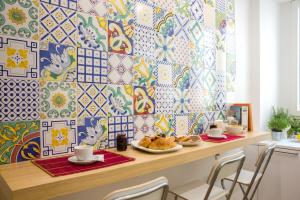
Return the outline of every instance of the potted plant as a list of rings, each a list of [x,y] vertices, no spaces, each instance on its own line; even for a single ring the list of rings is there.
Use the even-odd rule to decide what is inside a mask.
[[[273,113],[269,122],[268,123],[268,127],[272,132],[272,139],[277,141],[279,140],[286,139],[287,137],[287,132],[290,128],[290,118],[287,110],[286,110],[282,108],[275,109],[273,106]]]
[[[291,127],[288,132],[288,136],[291,137],[294,135],[298,135],[296,134],[300,133],[300,118],[295,116],[291,117],[290,118],[290,125]]]

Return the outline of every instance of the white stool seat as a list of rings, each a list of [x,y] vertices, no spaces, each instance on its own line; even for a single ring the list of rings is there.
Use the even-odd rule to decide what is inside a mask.
[[[250,183],[253,177],[255,172],[246,170],[241,170],[240,174],[238,178],[237,183],[239,183],[245,185],[250,185]],[[225,178],[225,180],[234,181],[235,175],[236,175],[235,173]],[[255,181],[255,182],[259,180],[262,175],[261,173],[258,173],[256,178]]]
[[[187,183],[183,186],[173,189],[172,191],[184,198],[191,200],[200,200],[204,199],[207,192],[207,190],[209,186],[208,184],[204,184],[199,181],[195,181]],[[209,200],[214,200],[219,199],[226,196],[228,193],[228,191],[223,189],[220,187],[214,186],[209,196]]]

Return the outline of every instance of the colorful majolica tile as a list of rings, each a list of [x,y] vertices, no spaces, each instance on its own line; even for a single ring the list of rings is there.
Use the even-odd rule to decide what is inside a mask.
[[[107,22],[108,21],[103,18],[98,17],[83,13],[78,13],[77,16],[77,27],[78,31],[77,42],[78,46],[84,48],[88,48],[96,50],[107,51]]]
[[[134,118],[134,138],[135,140],[139,140],[143,138],[146,135],[151,136],[155,134],[154,131],[154,127],[155,119],[154,115],[135,115]]]
[[[145,2],[141,1],[136,1],[135,10],[135,21],[136,25],[142,28],[147,29],[154,30],[154,7],[150,5]]]
[[[173,69],[173,86],[176,88],[183,89],[181,90],[188,89],[189,89],[190,83],[190,67],[186,65],[183,65],[175,64]]]
[[[217,83],[216,70],[214,70],[204,69],[202,79],[203,77],[203,85],[205,90],[216,90]]]
[[[167,63],[174,63],[175,58],[174,52],[175,46],[174,41],[174,37],[163,36],[162,34],[158,33],[157,32],[155,39],[155,57],[158,62]]]
[[[180,38],[175,37],[174,44],[174,62],[178,64],[189,65],[190,65],[191,61],[190,52],[190,42],[188,40],[184,40]]]
[[[154,26],[155,30],[161,34],[166,37],[170,37],[174,35],[174,15],[172,12],[168,11],[165,10],[158,7],[155,8],[154,23],[155,24]]]
[[[193,89],[204,89],[203,76],[203,67],[196,65],[192,65],[192,67],[190,69],[190,87]]]
[[[203,1],[205,2],[203,6],[203,10],[204,22],[205,26],[211,28],[211,29],[215,29],[216,18],[215,1],[216,0],[207,0]]]
[[[198,47],[193,44],[191,47],[190,51],[189,49],[190,55],[190,62],[191,66],[196,66],[200,68],[204,68],[203,58],[204,56],[204,48],[202,47]]]
[[[215,101],[216,97],[216,91],[201,90],[202,102],[203,110],[206,111],[212,111],[216,110],[216,105]]]
[[[189,0],[175,0],[175,13],[179,15],[183,15],[182,16],[190,18],[191,17],[190,8],[190,4]]]
[[[55,44],[51,43],[40,43],[40,77],[45,80],[50,81],[54,81],[71,82],[76,81],[77,75],[77,58],[76,53],[77,55],[77,50],[75,47]]]
[[[216,30],[212,29],[205,27],[204,30],[204,46],[210,48],[216,48],[216,36],[215,31]]]
[[[152,0],[157,6],[164,9],[164,10],[171,11],[171,12],[174,11],[175,5],[175,4],[174,0]]]
[[[226,13],[229,18],[234,18],[235,16],[235,1],[233,0],[227,0],[226,7]]]
[[[157,64],[157,82],[158,86],[172,86],[173,82],[172,78],[173,76],[173,66],[168,64]]]
[[[236,57],[235,55],[227,54],[226,57],[226,63],[227,61],[226,68],[226,90],[229,91],[234,91],[235,89],[236,70]]]
[[[172,87],[156,87],[156,113],[164,113],[171,114],[173,113],[174,101],[174,92]]]
[[[100,17],[106,17],[107,13],[106,10],[107,4],[107,0],[76,0],[78,1],[77,10],[81,12],[88,13],[86,14],[94,15]]]
[[[66,119],[62,119],[60,120],[57,119],[53,120],[42,120],[41,123],[41,147],[42,157],[48,157],[70,153],[74,151],[74,147],[78,144],[76,120]]]
[[[116,143],[117,135],[126,133],[127,143],[130,144],[134,137],[134,127],[133,116],[117,116],[115,117],[109,117],[108,120],[108,147],[112,148],[115,147],[116,147]]]
[[[85,119],[88,118],[104,116],[108,115],[107,114],[108,107],[107,98],[107,86],[105,85],[100,84],[82,83],[78,83],[77,88],[77,108],[78,116],[77,114],[78,121],[78,125],[82,125],[83,124]]]
[[[0,34],[2,35],[13,36],[19,38],[23,38],[37,40],[39,39],[38,35],[39,25],[38,27],[39,9],[39,1],[37,0],[18,1],[14,0],[13,1],[1,1],[0,12]]]
[[[51,4],[62,7],[67,8],[73,10],[77,10],[77,0],[40,0],[43,2]]]
[[[216,69],[217,71],[225,73],[226,71],[226,62],[229,62],[225,59],[228,59],[225,57],[227,57],[225,52],[221,50],[217,50],[216,55]]]
[[[175,88],[174,91],[174,113],[179,114],[188,114],[190,111],[190,107],[189,109],[190,103],[190,96],[189,91],[188,89],[182,90],[178,88]]]
[[[4,37],[0,37],[0,57],[3,59],[0,59],[0,77],[11,78],[16,78],[14,77],[23,78],[38,78],[39,64],[39,59],[38,46],[37,42],[29,40],[17,39]]]
[[[202,93],[200,89],[191,89],[189,90],[190,94],[190,112],[193,113],[198,113],[203,111],[204,110],[203,105],[203,100]]]
[[[203,0],[191,0],[190,3],[190,8],[191,18],[195,19],[200,22],[203,22],[204,20],[203,6],[204,2]]]
[[[153,30],[146,29],[138,26],[136,28],[135,26],[134,42],[134,55],[141,56],[142,56],[146,58],[155,59],[155,53],[154,55],[155,49],[155,42],[156,32]]]
[[[226,81],[225,83],[226,79],[226,74],[222,73],[217,71],[216,74],[216,80],[217,78],[216,86],[216,90],[219,91],[225,91],[226,87],[225,88],[226,84]]]
[[[108,50],[111,52],[123,54],[132,55],[133,53],[133,36],[134,34],[132,29],[132,31],[128,31],[124,25],[120,21],[119,23],[112,21],[108,21]]]
[[[53,119],[72,118],[76,118],[77,115],[76,110],[76,83],[60,82],[62,83],[56,82],[52,82],[40,81],[40,105],[41,103],[40,110],[40,115],[41,119]]]
[[[208,112],[204,112],[204,118],[205,116],[204,122],[205,120],[204,127],[204,131],[207,131],[209,127],[210,124],[213,124],[216,118],[216,112],[214,111],[206,111]]]
[[[110,20],[117,22],[122,22],[125,27],[130,28],[131,24],[132,26],[134,22],[134,13],[135,1],[129,0],[107,0],[107,18]]]
[[[189,124],[190,126],[189,119],[189,115],[175,115],[174,118],[174,122],[173,126],[174,126],[175,133],[177,136],[182,135],[188,135],[189,133]]]
[[[155,62],[150,59],[145,58],[140,56],[136,56],[134,57],[133,74],[133,85],[138,86],[144,86],[142,87],[151,86],[155,86],[156,84],[156,80],[157,72],[155,64]]]
[[[226,95],[225,91],[216,91],[215,100],[216,110],[219,111],[226,111]]]
[[[223,51],[225,51],[225,47],[226,43],[225,38],[226,40],[226,26],[227,24],[226,19],[226,15],[224,13],[217,11],[216,12],[216,39],[217,49]]]
[[[107,147],[108,145],[107,139],[108,137],[108,122],[106,117],[89,117],[84,119],[84,123],[82,125],[78,125],[77,129],[78,133],[78,144],[81,145],[86,145],[93,146],[95,150],[96,149],[102,149]]]
[[[216,69],[216,48],[214,48],[204,47],[203,54],[203,58],[204,68],[209,69]]]
[[[167,136],[170,136],[175,134],[174,128],[173,126],[174,120],[173,115],[169,114],[157,114],[155,115],[154,132],[157,134],[163,134]]]
[[[191,42],[197,47],[194,48],[202,48],[204,45],[204,27],[201,23],[196,20],[190,20],[189,25],[189,37]]]
[[[111,116],[133,115],[133,87],[130,85],[110,85],[107,87],[108,107],[108,115]]]
[[[179,38],[186,41],[189,41],[189,27],[190,19],[182,16],[180,15],[174,15],[174,36],[177,38]]]
[[[77,21],[76,11],[69,9],[46,3],[40,2],[40,16],[39,21],[40,19],[39,27],[40,41],[43,42],[50,42],[54,43],[59,44],[74,46],[76,45],[77,27],[76,29]]]
[[[113,84],[117,84],[121,85],[126,84],[131,84],[133,79],[132,70],[134,61],[132,56],[122,54],[110,53],[109,52],[108,59],[108,83]]]
[[[97,83],[106,84],[107,82],[107,61],[108,57],[107,52],[103,51],[89,49],[81,48],[77,48],[77,81],[80,82],[93,83]]]
[[[22,121],[35,120],[39,119],[39,82],[34,80],[10,79],[0,79],[0,122],[9,121]]]
[[[226,11],[226,4],[228,0],[215,0],[216,9],[221,12],[225,13]]]
[[[15,162],[27,161],[33,159],[39,158],[41,153],[40,146],[40,121],[21,121],[17,122],[0,122],[0,165],[2,164],[17,163]]]
[[[200,134],[204,132],[205,122],[205,118],[203,113],[191,113],[189,116],[189,123],[190,121],[189,132],[191,134],[196,135]]]
[[[134,89],[134,99],[133,103],[134,113],[135,115],[154,114],[155,112],[155,88],[151,86],[147,87],[135,86]]]
[[[226,112],[228,111],[215,111],[215,120],[223,120],[223,122],[226,118]]]

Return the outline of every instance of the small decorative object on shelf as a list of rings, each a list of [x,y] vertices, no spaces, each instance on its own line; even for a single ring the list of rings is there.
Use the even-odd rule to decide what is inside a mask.
[[[117,150],[120,151],[126,151],[127,149],[127,140],[126,135],[125,133],[121,133],[117,135]]]
[[[245,103],[237,103],[233,104],[229,104],[228,107],[229,109],[227,113],[227,119],[229,123],[229,125],[237,125],[242,126],[244,130],[253,131],[252,118],[252,108],[251,104]]]

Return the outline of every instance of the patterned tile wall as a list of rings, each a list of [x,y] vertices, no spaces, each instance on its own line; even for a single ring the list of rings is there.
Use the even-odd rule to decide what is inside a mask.
[[[95,149],[115,147],[115,139],[118,133],[126,133],[129,141],[140,138],[147,134],[162,133],[169,135],[178,134],[199,134],[206,130],[209,124],[219,118],[223,118],[226,110],[226,91],[233,91],[236,73],[235,62],[235,25],[234,0],[68,0],[29,0],[25,1],[3,1],[0,14],[0,90],[0,164],[12,163],[36,158],[60,155],[73,152],[75,145],[92,145]]]

